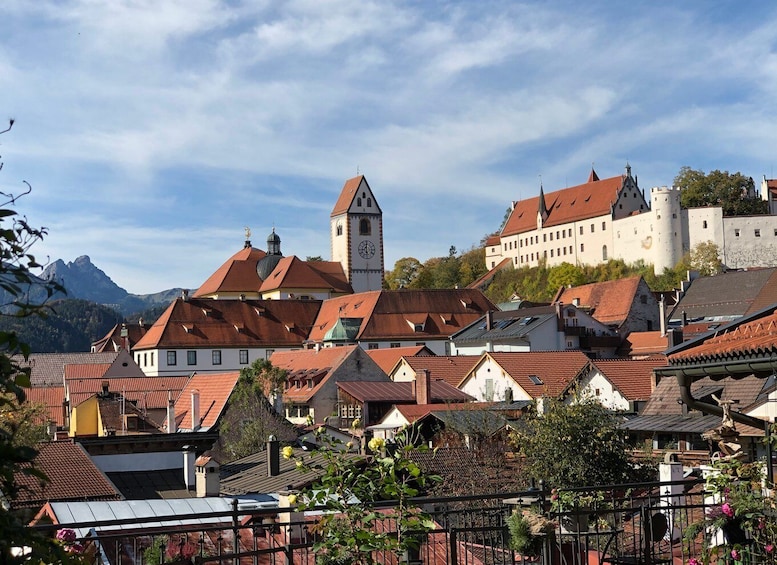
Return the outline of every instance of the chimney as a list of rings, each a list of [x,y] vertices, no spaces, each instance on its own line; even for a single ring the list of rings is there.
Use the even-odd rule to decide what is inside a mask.
[[[183,467],[184,481],[187,489],[195,489],[195,462],[196,460],[195,447],[187,445],[183,447]]]
[[[200,409],[199,403],[200,399],[198,390],[194,389],[191,393],[191,431],[194,431],[199,428],[200,424],[199,407]]]
[[[688,320],[687,313],[686,311],[682,311],[682,322],[681,324],[683,328],[688,325]]]
[[[121,346],[124,350],[129,352],[129,348],[128,329],[125,322],[123,323],[120,331],[121,342]]]
[[[195,464],[195,482],[196,486],[195,493],[197,497],[215,497],[219,496],[220,488],[219,463],[213,458],[208,451],[196,459]]]
[[[513,402],[513,389],[509,386],[505,389],[504,400],[506,404],[512,404]]]
[[[108,396],[109,390],[109,381],[105,380],[101,382],[102,390],[102,396],[104,397]]]
[[[175,414],[174,409],[174,403],[171,391],[168,391],[168,402],[166,418],[167,420],[167,429],[168,433],[176,433],[177,429],[176,426]]]
[[[485,316],[486,320],[486,330],[490,332],[493,328],[493,314],[491,310],[488,310]]]
[[[270,435],[268,441],[266,442],[267,464],[267,477],[274,477],[280,475],[280,443],[274,435]]]
[[[422,405],[431,404],[431,382],[430,371],[427,369],[423,369],[417,373],[416,377],[415,396],[417,404]]]
[[[182,289],[181,296],[182,300],[185,302],[187,302],[189,298],[187,289]]]
[[[659,304],[659,312],[660,334],[662,337],[666,335],[667,331],[666,320],[666,303],[665,298],[662,294]]]

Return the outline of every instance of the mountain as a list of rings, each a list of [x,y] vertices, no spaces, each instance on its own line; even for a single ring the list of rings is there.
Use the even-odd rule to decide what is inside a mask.
[[[81,299],[107,306],[114,309],[127,316],[162,305],[166,306],[175,298],[181,295],[182,288],[171,289],[152,294],[138,295],[132,294],[120,287],[107,275],[103,271],[93,264],[88,256],[84,255],[79,257],[74,261],[66,263],[60,259],[53,262],[44,269],[41,278],[45,280],[55,280],[64,286],[67,292],[67,298],[74,299]]]

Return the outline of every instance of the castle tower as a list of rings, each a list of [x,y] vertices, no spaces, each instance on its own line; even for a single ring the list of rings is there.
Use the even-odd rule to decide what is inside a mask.
[[[359,292],[382,289],[384,270],[384,261],[382,212],[364,176],[361,175],[346,181],[330,217],[331,260],[341,263],[346,276],[354,291]]]
[[[652,245],[654,272],[659,275],[667,268],[673,268],[683,258],[682,217],[680,199],[680,190],[672,187],[656,187],[651,189],[651,209],[654,219],[656,228],[653,237]]]

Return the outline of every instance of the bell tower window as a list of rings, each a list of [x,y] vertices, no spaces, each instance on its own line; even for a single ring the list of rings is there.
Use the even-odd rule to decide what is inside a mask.
[[[359,221],[359,231],[360,235],[371,235],[371,225],[369,219],[364,218]]]

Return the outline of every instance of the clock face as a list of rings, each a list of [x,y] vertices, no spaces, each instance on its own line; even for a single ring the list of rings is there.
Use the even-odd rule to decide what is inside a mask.
[[[359,255],[366,259],[372,258],[375,253],[375,245],[370,241],[364,241],[360,242],[358,249]]]

